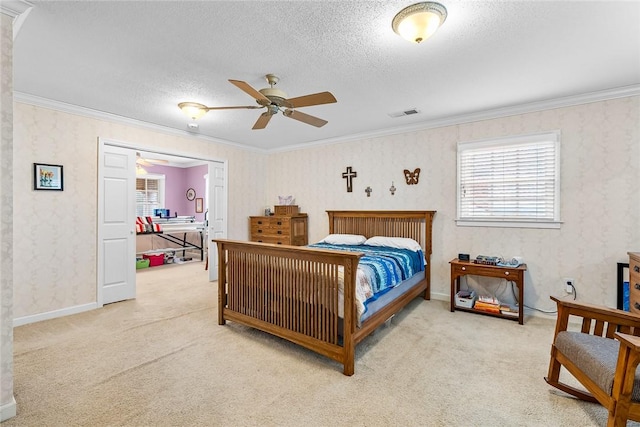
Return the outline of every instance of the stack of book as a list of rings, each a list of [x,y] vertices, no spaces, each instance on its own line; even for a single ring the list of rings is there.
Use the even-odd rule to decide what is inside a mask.
[[[506,304],[501,304],[500,307],[500,313],[506,316],[514,317],[518,317],[519,313],[519,309],[518,306],[513,306]]]
[[[474,305],[474,309],[480,311],[494,313],[499,314],[501,313],[499,300],[497,298],[489,296],[479,296],[477,300]]]

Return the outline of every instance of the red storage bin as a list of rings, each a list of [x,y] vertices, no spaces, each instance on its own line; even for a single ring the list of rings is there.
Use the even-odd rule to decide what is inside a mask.
[[[164,264],[164,254],[143,254],[143,258],[149,260],[149,265],[150,267],[162,265]]]

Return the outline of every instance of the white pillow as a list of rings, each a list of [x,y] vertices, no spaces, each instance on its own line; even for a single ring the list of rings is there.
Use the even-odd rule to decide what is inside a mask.
[[[338,245],[361,245],[366,241],[366,237],[362,235],[344,234],[330,234],[323,239],[318,242],[320,243],[324,243]]]
[[[364,245],[375,246],[383,246],[402,249],[406,249],[415,251],[422,250],[422,249],[418,242],[410,238],[377,236],[374,236],[365,241]]]

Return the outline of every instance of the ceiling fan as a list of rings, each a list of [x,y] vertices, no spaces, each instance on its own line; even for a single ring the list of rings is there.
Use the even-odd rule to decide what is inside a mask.
[[[255,109],[266,108],[255,123],[252,129],[264,129],[274,115],[281,111],[285,116],[316,127],[323,127],[328,121],[297,111],[298,108],[333,103],[337,102],[334,96],[328,91],[288,99],[286,93],[273,87],[279,82],[279,77],[273,74],[267,74],[265,78],[271,87],[257,90],[244,81],[229,79],[231,83],[255,99],[259,106],[208,107],[202,104],[191,102],[183,102],[178,105],[184,112],[195,120],[211,110],[240,109]]]
[[[151,166],[168,163],[168,161],[166,160],[157,159],[145,158],[142,157],[140,152],[136,152],[136,165],[149,167]]]

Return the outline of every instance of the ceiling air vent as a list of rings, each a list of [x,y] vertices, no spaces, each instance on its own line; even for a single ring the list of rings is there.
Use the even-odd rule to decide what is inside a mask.
[[[394,118],[411,115],[420,113],[418,112],[420,111],[416,108],[412,108],[403,111],[388,113],[389,116]]]

